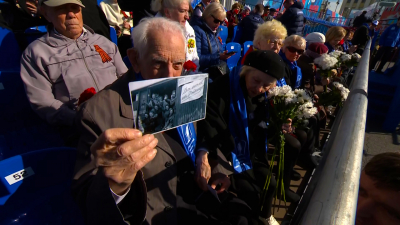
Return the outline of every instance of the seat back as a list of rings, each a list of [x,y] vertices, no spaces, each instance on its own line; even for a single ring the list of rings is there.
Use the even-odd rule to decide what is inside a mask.
[[[118,45],[118,43],[117,39],[118,39],[116,31],[114,27],[110,26],[110,37],[112,42],[116,44],[114,45]]]
[[[5,159],[13,156],[40,149],[52,147],[60,147],[64,145],[64,143],[57,131],[38,116],[32,109],[27,98],[19,71],[13,72],[0,72],[0,136],[2,136],[5,141],[0,141],[0,158]]]
[[[131,63],[128,57],[129,56],[125,56],[123,59],[123,61],[128,69],[129,68],[131,67]]]
[[[0,224],[8,224],[13,221],[17,220],[23,224],[76,224],[73,222],[79,222],[81,218],[70,194],[70,187],[72,180],[76,154],[76,150],[71,148],[56,148],[37,151],[24,154],[0,161]]]
[[[37,27],[33,27],[29,28],[24,31],[26,40],[28,45],[37,39],[45,34],[46,34],[47,30],[46,26],[39,26]]]
[[[230,70],[234,69],[232,68],[236,66],[237,66],[239,60],[241,56],[241,45],[239,43],[231,42],[226,45],[226,50],[229,52],[235,51],[237,53],[233,55],[227,60],[227,64]]]
[[[223,46],[225,46],[226,45],[226,41],[228,37],[228,28],[226,26],[222,26],[222,25],[218,28],[220,29],[219,36],[221,37]]]
[[[20,62],[21,52],[18,44],[14,34],[13,32],[5,28],[0,28],[0,71],[19,71],[20,69]]]
[[[244,56],[247,52],[252,45],[253,47],[253,42],[251,41],[246,41],[243,45],[243,52],[242,56]]]

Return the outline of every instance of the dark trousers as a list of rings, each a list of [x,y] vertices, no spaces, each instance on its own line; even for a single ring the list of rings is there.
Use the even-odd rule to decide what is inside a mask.
[[[382,70],[386,63],[390,60],[392,55],[393,55],[394,47],[391,47],[384,46],[380,47],[377,53],[373,59],[371,61],[370,66],[370,70],[374,69],[376,65],[377,62],[380,61],[379,65],[375,71],[378,72],[382,72]]]

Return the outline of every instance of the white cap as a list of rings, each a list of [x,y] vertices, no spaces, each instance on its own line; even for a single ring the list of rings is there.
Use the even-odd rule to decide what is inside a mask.
[[[378,26],[379,22],[380,21],[374,20],[372,23],[373,25]]]
[[[309,34],[305,37],[306,42],[308,43],[306,44],[317,43],[325,43],[325,38],[324,34],[318,32],[314,32]]]
[[[245,11],[247,8],[250,12],[251,10],[250,6],[246,5],[244,7]]]

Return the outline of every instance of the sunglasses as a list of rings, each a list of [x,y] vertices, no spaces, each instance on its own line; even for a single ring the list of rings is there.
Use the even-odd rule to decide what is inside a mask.
[[[283,45],[282,40],[270,40],[272,39],[268,40],[267,41],[268,44],[273,44],[278,46],[282,46]]]
[[[296,52],[300,55],[304,53],[305,50],[301,49],[298,49],[291,46],[289,46],[285,48],[288,49],[291,53],[295,53]]]
[[[225,21],[221,21],[216,18],[212,15],[211,16],[213,17],[214,21],[212,21],[216,24],[221,24]]]

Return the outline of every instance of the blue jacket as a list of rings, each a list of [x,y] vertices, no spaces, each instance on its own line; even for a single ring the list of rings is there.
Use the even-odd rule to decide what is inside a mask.
[[[379,44],[380,46],[391,47],[400,47],[400,28],[395,24],[394,24],[385,29],[385,30],[382,34],[379,40]]]
[[[241,27],[241,34],[239,34],[240,36],[239,43],[242,44],[247,41],[253,41],[255,32],[259,25],[261,25],[264,21],[262,17],[257,13],[252,12],[241,21],[241,22],[237,25]]]
[[[328,53],[330,53],[334,51],[335,51],[334,47],[332,46],[327,42],[324,43],[325,45],[328,49]]]
[[[286,28],[288,33],[288,36],[295,34],[302,36],[302,32],[303,28],[304,20],[303,10],[304,6],[302,2],[300,1],[296,1],[290,8],[286,9],[285,13],[278,19]]]
[[[210,66],[219,65],[220,61],[219,57],[223,50],[222,44],[219,40],[219,28],[216,33],[213,33],[209,27],[205,23],[203,19],[200,19],[193,27],[195,33],[196,39],[197,51],[199,58],[199,63],[200,67],[198,71],[205,72]],[[210,47],[209,42],[211,45]]]

